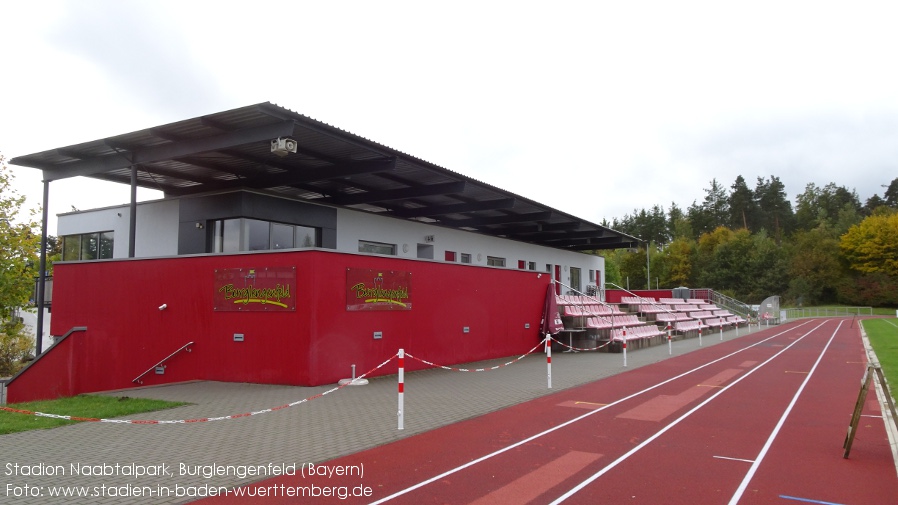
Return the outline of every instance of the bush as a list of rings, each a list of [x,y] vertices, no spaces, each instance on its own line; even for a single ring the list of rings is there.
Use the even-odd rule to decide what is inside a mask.
[[[0,376],[11,376],[20,370],[25,364],[28,359],[32,357],[32,351],[35,345],[34,338],[27,333],[23,324],[18,322],[8,322],[0,325]]]

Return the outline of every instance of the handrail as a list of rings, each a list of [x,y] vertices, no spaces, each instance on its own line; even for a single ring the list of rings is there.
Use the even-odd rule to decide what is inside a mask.
[[[155,369],[159,366],[183,350],[187,349],[187,352],[191,352],[191,350],[186,348],[195,343],[192,341],[185,344],[175,351],[160,361],[132,380],[132,383],[143,383],[140,379],[147,374]]]

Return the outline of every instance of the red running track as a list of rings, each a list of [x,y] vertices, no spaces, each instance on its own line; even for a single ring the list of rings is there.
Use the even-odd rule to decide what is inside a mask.
[[[453,425],[328,462],[322,468],[365,472],[346,476],[281,476],[246,487],[243,492],[270,495],[264,503],[517,504],[775,504],[898,504],[898,477],[875,393],[869,395],[849,460],[844,458],[842,446],[867,363],[857,324],[848,318],[789,323]],[[282,497],[292,486],[300,486],[299,492],[318,492],[312,499]],[[231,496],[205,500],[221,504],[249,501]],[[363,491],[370,488],[369,497],[353,497],[351,493]],[[328,491],[351,496],[322,496]]]

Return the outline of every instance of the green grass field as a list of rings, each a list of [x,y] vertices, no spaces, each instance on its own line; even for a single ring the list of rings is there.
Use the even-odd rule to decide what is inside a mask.
[[[891,318],[889,319],[868,319],[863,321],[864,329],[874,350],[889,384],[893,398],[898,394],[898,319]]]
[[[123,397],[83,395],[73,397],[6,405],[6,407],[23,410],[89,418],[111,418],[172,408],[187,404],[182,402],[172,402],[159,400]],[[74,421],[29,415],[4,411],[0,411],[0,435],[37,429],[44,429],[73,424],[80,421]]]

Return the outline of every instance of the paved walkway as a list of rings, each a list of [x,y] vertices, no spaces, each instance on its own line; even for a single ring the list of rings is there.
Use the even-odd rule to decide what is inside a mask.
[[[297,465],[318,463],[380,445],[669,358],[667,344],[627,353],[628,367],[624,369],[622,354],[552,352],[552,389],[547,389],[546,360],[542,353],[532,354],[513,365],[486,372],[470,373],[433,369],[405,374],[405,430],[397,430],[397,376],[373,378],[368,385],[349,387],[288,409],[237,419],[195,424],[151,425],[92,423],[0,436],[0,503],[186,503],[209,486],[237,486],[260,480],[269,475],[239,477],[232,474],[251,465]],[[136,419],[188,419],[231,415],[274,407],[319,394],[334,386],[300,387],[237,383],[195,382],[123,391],[111,394],[190,402],[188,406],[132,417]],[[88,493],[92,496],[76,499],[50,498],[54,486]],[[673,342],[674,357],[698,349],[698,338]],[[202,472],[214,468],[207,465],[232,465],[230,475],[202,476]],[[490,367],[510,360],[504,359],[466,365],[466,368]],[[73,465],[84,465],[98,475],[73,474]],[[721,342],[717,333],[703,337],[705,348]],[[153,474],[164,465],[165,475],[130,476],[134,470]],[[182,470],[195,470],[199,466],[200,475],[182,475]],[[722,334],[726,341],[737,337],[734,330]],[[386,368],[395,370],[394,362]]]

